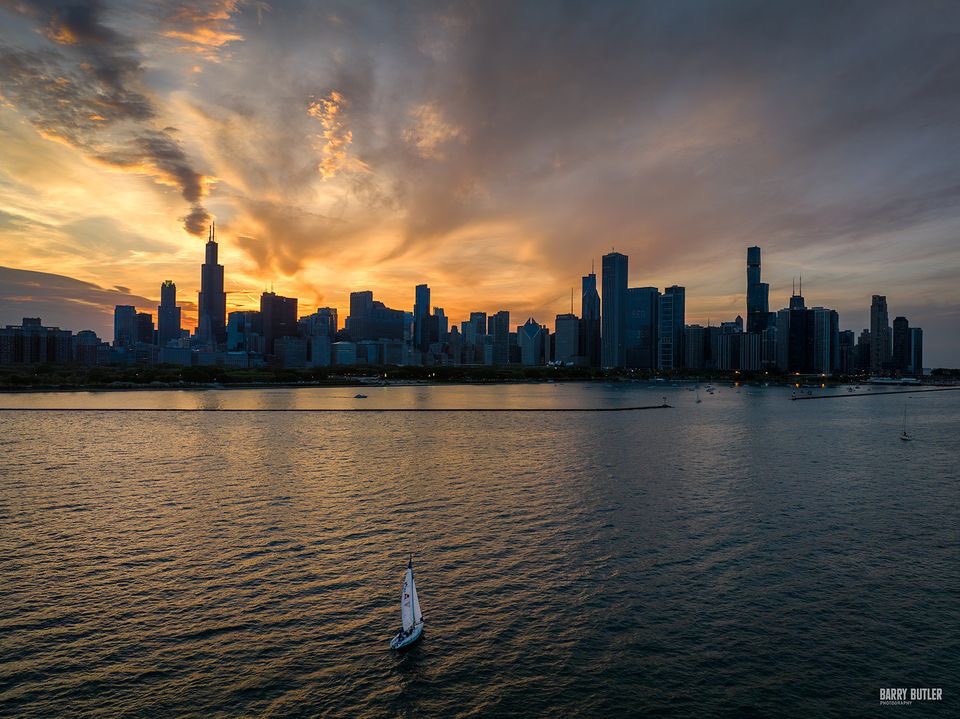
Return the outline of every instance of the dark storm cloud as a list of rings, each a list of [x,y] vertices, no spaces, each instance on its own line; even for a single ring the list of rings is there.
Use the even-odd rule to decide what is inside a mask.
[[[40,316],[46,325],[58,326],[75,330],[89,328],[94,329],[103,338],[109,339],[112,335],[112,317],[115,304],[136,305],[139,310],[155,313],[157,302],[124,290],[105,288],[93,283],[81,281],[64,275],[0,267],[0,324],[16,324],[25,316]]]
[[[284,192],[293,202],[310,166],[300,149],[312,130],[298,104],[333,90],[342,94],[353,141],[347,152],[371,170],[352,177],[356,198],[377,208],[400,207],[405,218],[402,242],[385,254],[390,259],[418,249],[472,223],[508,217],[529,234],[550,237],[548,260],[564,267],[588,245],[596,252],[615,243],[630,251],[669,242],[672,250],[645,258],[653,267],[728,242],[762,241],[771,235],[800,246],[874,228],[890,217],[902,227],[955,209],[952,195],[960,174],[947,149],[960,142],[958,8],[950,3],[699,3],[528,3],[480,2],[395,4],[315,3],[279,5],[242,49],[244,61],[262,71],[243,75],[248,94],[220,90],[218,102],[245,106],[270,129],[231,157],[256,190]],[[261,161],[267,152],[290,161],[280,165]],[[310,244],[290,250],[310,255]]]
[[[30,18],[57,47],[34,51],[0,44],[0,91],[45,136],[66,142],[99,161],[151,175],[162,181],[172,181],[193,208],[183,221],[188,232],[201,235],[209,217],[200,202],[203,196],[203,175],[195,169],[170,128],[158,129],[152,126],[157,114],[154,104],[141,89],[143,78],[141,59],[133,40],[108,27],[103,20],[103,6],[96,1],[72,2],[19,1],[3,3],[8,9]]]

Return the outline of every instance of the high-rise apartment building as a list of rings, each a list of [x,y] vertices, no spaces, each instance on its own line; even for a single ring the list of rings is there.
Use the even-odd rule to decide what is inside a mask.
[[[664,370],[672,370],[682,368],[685,353],[684,340],[685,310],[685,288],[675,285],[665,289],[660,298],[659,305],[658,338],[658,368]]]
[[[628,259],[626,255],[616,252],[612,252],[602,257],[601,362],[603,367],[622,367],[626,365],[627,291],[628,279]]]
[[[870,310],[870,336],[871,340],[870,349],[870,371],[879,372],[889,368],[892,354],[891,337],[888,315],[886,297],[881,295],[873,295]]]

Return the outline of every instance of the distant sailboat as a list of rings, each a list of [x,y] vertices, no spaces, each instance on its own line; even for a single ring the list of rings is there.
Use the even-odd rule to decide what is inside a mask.
[[[696,392],[696,398],[695,402],[697,403],[701,403],[702,400],[701,400],[698,389]]]
[[[906,404],[904,405],[903,420],[903,425],[902,432],[899,438],[903,441],[912,441],[912,438],[907,431],[906,426]]]
[[[414,579],[411,555],[404,578],[401,596],[401,608],[402,628],[390,643],[391,648],[398,650],[405,649],[421,638],[424,623]]]

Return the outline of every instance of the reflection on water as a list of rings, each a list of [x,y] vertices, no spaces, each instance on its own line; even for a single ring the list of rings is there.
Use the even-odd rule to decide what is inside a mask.
[[[365,403],[378,407],[626,406],[656,404],[664,394],[675,408],[630,414],[0,413],[0,714],[45,717],[67,714],[169,716],[447,716],[488,714],[597,716],[651,713],[680,716],[874,714],[880,686],[941,686],[946,699],[923,714],[955,711],[958,556],[960,396],[952,394],[789,403],[789,390],[725,388],[698,403],[683,387],[558,385],[368,388],[360,401],[349,388],[18,395],[0,396],[0,406],[335,408]],[[401,657],[386,646],[399,621],[399,587],[408,551],[414,551],[427,630],[421,643]],[[897,441],[905,402],[916,442]]]

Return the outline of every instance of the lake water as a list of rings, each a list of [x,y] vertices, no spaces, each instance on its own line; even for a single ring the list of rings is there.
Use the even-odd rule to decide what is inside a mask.
[[[368,388],[366,400],[353,399],[355,388],[0,395],[0,465],[0,716],[271,716],[421,717],[444,716],[958,716],[960,686],[960,392],[790,402],[790,390],[722,387],[699,404],[685,387],[588,384]],[[610,413],[70,412],[66,408],[378,408],[603,407],[659,404],[665,395],[672,408]],[[399,624],[399,584],[412,551],[426,624],[423,641],[402,656],[387,645]],[[944,701],[908,707],[880,707],[881,687],[942,687]],[[898,440],[905,406],[913,443]],[[60,407],[56,412],[8,411],[14,408]]]

